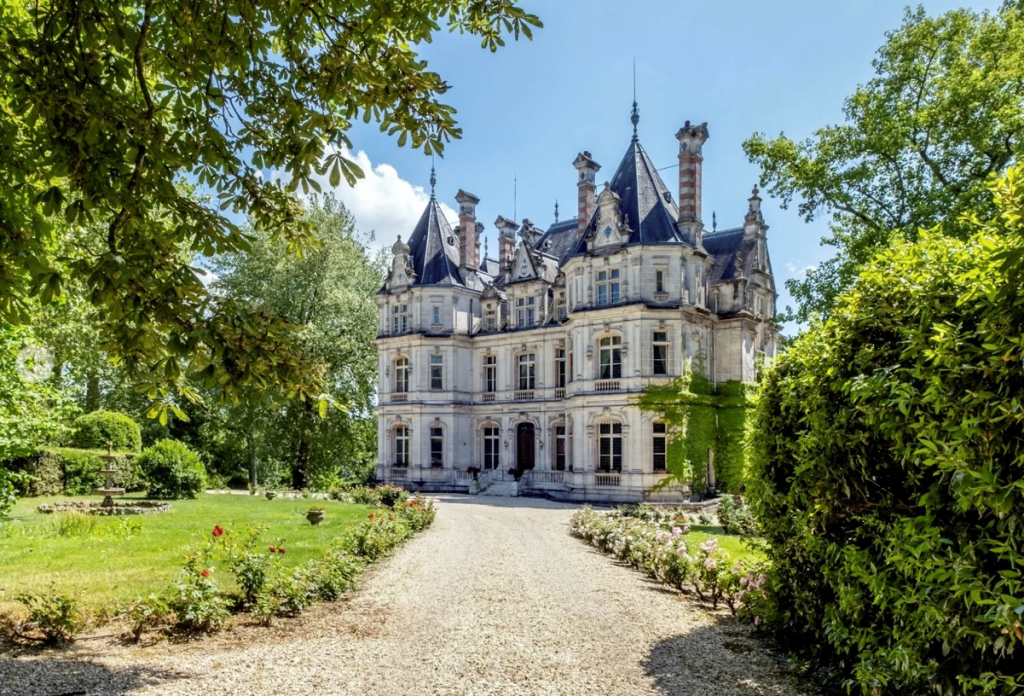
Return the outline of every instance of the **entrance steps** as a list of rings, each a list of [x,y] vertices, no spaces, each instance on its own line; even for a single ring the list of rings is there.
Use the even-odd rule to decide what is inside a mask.
[[[514,481],[494,481],[487,488],[481,491],[480,495],[484,496],[503,497],[514,497],[518,496],[518,484]]]

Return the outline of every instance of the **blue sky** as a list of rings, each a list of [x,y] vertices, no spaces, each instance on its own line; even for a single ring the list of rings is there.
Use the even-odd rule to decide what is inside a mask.
[[[497,255],[495,217],[513,215],[513,179],[518,179],[517,217],[544,227],[551,223],[556,198],[563,218],[576,215],[575,157],[584,148],[603,166],[597,181],[610,179],[631,137],[632,63],[635,56],[640,139],[658,168],[673,193],[677,187],[675,133],[685,120],[708,123],[710,138],[703,151],[703,217],[708,228],[715,210],[720,228],[740,225],[758,172],[742,153],[741,142],[755,131],[804,139],[819,127],[842,120],[842,100],[872,76],[871,61],[887,30],[899,27],[905,5],[887,0],[810,1],[778,0],[773,3],[732,0],[713,2],[641,0],[626,3],[609,0],[523,1],[522,6],[540,16],[545,25],[531,41],[511,42],[496,54],[488,53],[473,37],[444,34],[421,50],[423,58],[453,86],[444,99],[457,109],[464,139],[451,143],[437,165],[438,199],[455,208],[454,195],[460,187],[482,198],[477,217],[486,224],[492,257]],[[399,233],[407,237],[422,209],[429,183],[430,158],[361,123],[352,131],[353,152],[370,176],[353,190],[338,192],[356,214],[360,230],[375,229],[378,242],[390,244]],[[819,240],[827,231],[824,219],[805,224],[793,210],[781,210],[777,202],[767,198],[764,205],[773,265],[781,293],[780,308],[790,301],[782,283],[832,254]],[[937,0],[922,3],[931,15],[965,5],[978,10],[997,8],[998,1],[974,3]]]

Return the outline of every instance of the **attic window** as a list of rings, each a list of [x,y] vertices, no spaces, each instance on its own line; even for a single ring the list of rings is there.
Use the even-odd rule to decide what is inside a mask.
[[[447,239],[447,243],[450,245],[454,245],[454,239],[452,236],[448,236]]]
[[[666,190],[663,194],[664,201],[667,203],[671,203],[672,201],[671,193],[667,191]]]

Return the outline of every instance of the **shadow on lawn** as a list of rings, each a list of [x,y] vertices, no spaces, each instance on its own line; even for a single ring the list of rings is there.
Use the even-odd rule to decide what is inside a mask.
[[[796,680],[776,661],[763,643],[755,638],[750,628],[729,617],[709,615],[710,625],[700,626],[688,633],[668,638],[655,644],[643,665],[646,672],[654,681],[658,693],[671,696],[757,694],[797,694],[805,692],[798,689]]]
[[[52,651],[33,652],[30,656],[20,657],[0,655],[0,694],[15,696],[116,696],[138,689],[185,677],[188,675],[141,666],[112,667]]]

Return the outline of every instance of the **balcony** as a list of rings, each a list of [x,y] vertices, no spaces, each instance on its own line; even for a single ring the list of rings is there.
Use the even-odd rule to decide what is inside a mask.
[[[620,391],[621,389],[619,380],[601,380],[595,382],[595,392],[611,392]]]
[[[390,401],[393,403],[404,402],[408,401],[408,393],[392,393],[390,396]]]
[[[612,487],[619,487],[621,478],[619,473],[596,473],[594,480],[595,486]]]
[[[496,398],[496,394],[493,392],[486,392],[482,394],[482,402],[494,402]]]
[[[555,389],[555,399],[566,399],[566,387],[560,387]]]
[[[518,390],[514,392],[514,400],[519,401],[534,400],[535,396],[535,392],[532,390]]]

